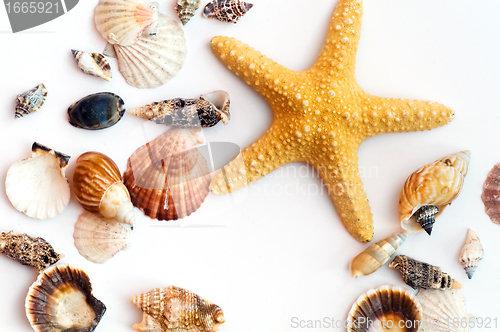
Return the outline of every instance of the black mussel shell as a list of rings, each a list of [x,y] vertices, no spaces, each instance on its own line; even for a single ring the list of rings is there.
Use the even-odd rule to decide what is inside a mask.
[[[118,95],[107,92],[100,92],[83,98],[69,107],[68,110],[69,120],[70,124],[76,127],[91,130],[97,130],[111,127],[119,121],[125,113],[125,109],[123,109],[124,102]]]

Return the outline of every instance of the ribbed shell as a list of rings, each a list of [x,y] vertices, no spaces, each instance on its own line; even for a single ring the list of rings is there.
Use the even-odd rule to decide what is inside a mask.
[[[44,271],[30,287],[25,301],[26,315],[33,329],[38,332],[57,332],[61,331],[76,332],[92,332],[96,328],[105,312],[106,308],[104,304],[92,295],[92,287],[89,278],[85,272],[79,269],[66,265],[54,266]]]
[[[132,235],[131,226],[117,222],[113,219],[106,219],[98,214],[94,214],[85,210],[80,216],[75,225],[75,229],[73,234],[75,246],[81,255],[91,262],[98,263],[104,263],[121,250],[130,246],[132,239]]]
[[[475,317],[465,311],[465,299],[463,293],[458,289],[452,289],[450,290],[420,290],[416,297],[422,308],[423,317],[422,326],[420,332],[466,332],[470,330],[467,325],[471,323],[470,318]]]
[[[79,68],[85,73],[94,76],[102,78],[107,81],[111,81],[112,76],[110,64],[102,54],[98,53],[91,53],[74,50],[71,51],[76,60]]]
[[[178,15],[183,25],[186,25],[189,20],[194,16],[196,10],[199,8],[200,4],[200,0],[177,0],[177,4],[176,9]]]
[[[357,332],[386,331],[399,331],[397,328],[400,321],[404,321],[409,328],[403,330],[406,332],[417,332],[422,318],[422,309],[419,303],[413,294],[401,287],[386,285],[376,289],[372,289],[360,296],[352,306],[347,319],[348,332]],[[388,328],[384,329],[374,329],[384,325]],[[392,329],[391,327],[396,327],[396,329]]]
[[[187,52],[186,40],[182,29],[178,23],[165,15],[161,14],[159,15],[157,30],[155,35],[144,35],[139,38],[137,42],[128,47],[115,45],[115,51],[117,58],[120,71],[127,83],[135,87],[142,88],[153,88],[163,85],[178,73],[184,63]]]
[[[206,5],[204,9],[203,16],[206,18],[213,18],[223,22],[235,23],[249,10],[253,7],[253,4],[237,0],[214,0]]]
[[[127,163],[127,169],[123,176],[123,180],[130,193],[133,204],[151,218],[161,220],[174,220],[188,216],[199,208],[209,193],[210,174],[206,161],[196,148],[196,144],[203,143],[193,131],[181,129],[173,129],[136,150],[129,159]]]
[[[464,268],[469,279],[471,279],[479,264],[479,261],[484,258],[484,251],[480,241],[476,233],[471,229],[469,229],[467,235],[466,241],[461,251],[459,259]]]
[[[148,27],[157,22],[158,18],[158,10],[156,5],[152,6],[141,0],[100,0],[95,10],[95,23],[97,30],[101,33],[102,37],[112,44],[116,44],[124,46],[129,46],[135,43],[144,31]]]
[[[493,223],[500,225],[500,162],[492,168],[488,174],[486,179],[483,185],[483,192],[481,197],[485,207],[485,211],[488,216]]]
[[[386,263],[388,262],[391,257],[396,252],[406,239],[408,233],[405,232],[401,233],[397,233],[387,238],[369,246],[368,248],[353,259],[350,267],[352,276],[356,278],[360,276],[368,275],[376,271]]]
[[[146,293],[130,298],[131,301],[144,312],[143,321],[139,324],[132,326],[138,331],[145,331],[157,332],[161,331],[168,332],[217,332],[221,324],[225,322],[223,313],[220,307],[202,298],[193,292],[174,286],[169,286],[165,288],[156,288]]]
[[[17,96],[16,103],[15,118],[19,118],[24,116],[30,113],[38,111],[43,105],[46,99],[48,92],[44,84],[39,84],[38,86]]]

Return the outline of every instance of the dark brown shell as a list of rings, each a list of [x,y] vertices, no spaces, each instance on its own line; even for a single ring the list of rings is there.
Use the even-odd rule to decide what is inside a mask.
[[[238,0],[214,0],[206,5],[204,9],[203,16],[206,18],[214,18],[222,22],[235,23],[249,10],[253,7],[253,4]]]

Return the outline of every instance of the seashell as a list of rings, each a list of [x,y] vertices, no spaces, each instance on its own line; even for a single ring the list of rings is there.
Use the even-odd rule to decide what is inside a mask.
[[[165,331],[181,331],[217,332],[221,324],[225,321],[223,313],[220,307],[202,298],[193,292],[174,286],[169,286],[164,288],[155,288],[149,292],[130,298],[131,302],[141,309],[144,313],[142,322],[133,326],[134,330],[145,332],[149,331],[154,332]]]
[[[46,99],[48,92],[44,84],[39,84],[38,86],[17,96],[15,114],[15,118],[20,118],[30,113],[38,111],[43,105]]]
[[[103,54],[97,53],[91,53],[74,50],[71,50],[74,56],[77,61],[78,67],[85,73],[94,76],[102,78],[107,81],[111,81],[112,76],[111,69],[110,65],[106,59]]]
[[[488,174],[486,179],[483,185],[483,192],[481,197],[484,204],[486,213],[489,217],[492,222],[500,225],[500,162],[492,168]]]
[[[221,119],[224,124],[227,124],[230,118],[229,109],[230,102],[228,93],[224,91],[216,91],[206,96],[202,95],[199,99],[183,99],[179,98],[158,102],[142,107],[130,109],[126,112],[130,114],[141,117],[145,119],[154,121],[159,124],[182,128],[209,127],[215,126]],[[207,98],[219,95],[219,103],[214,104]]]
[[[91,130],[98,130],[110,127],[117,123],[123,116],[125,109],[123,109],[124,101],[117,95],[107,92],[101,92],[84,97],[69,107],[68,110],[69,121],[74,127]]]
[[[424,230],[430,235],[435,221],[435,217],[442,213],[445,207],[450,204],[459,194],[462,188],[470,159],[470,151],[463,151],[442,158],[430,164],[423,166],[413,173],[406,181],[400,196],[399,203],[399,210],[401,225],[403,229],[411,232],[416,232]]]
[[[149,5],[145,2],[141,0],[100,0],[95,10],[95,17],[94,17],[96,28],[109,43],[124,46],[129,46],[135,43],[147,28],[155,25],[158,19],[158,7],[156,3]]]
[[[203,16],[206,18],[214,18],[222,22],[235,23],[249,10],[253,7],[253,4],[242,1],[236,0],[214,0],[207,4],[204,9]]]
[[[46,147],[35,142],[32,146],[32,157],[17,162],[12,165],[7,172],[5,183],[6,192],[9,200],[15,209],[26,214],[29,217],[37,219],[45,219],[54,217],[58,215],[64,210],[68,203],[70,198],[70,189],[69,184],[65,176],[65,170],[70,158],[69,156]]]
[[[479,261],[484,258],[484,251],[480,241],[476,233],[472,229],[468,229],[467,238],[465,244],[462,249],[460,255],[460,261],[464,268],[469,279],[471,279],[475,271],[479,264]]]
[[[179,129],[173,129],[136,150],[128,160],[127,169],[123,176],[123,181],[130,193],[133,204],[151,218],[161,220],[174,220],[188,216],[199,208],[209,193],[210,174],[207,163],[195,146],[203,142],[194,131]]]
[[[186,25],[189,20],[194,16],[196,10],[199,8],[200,4],[200,0],[177,0],[177,4],[176,9],[178,15],[183,25]]]
[[[38,332],[57,332],[61,331],[76,332],[93,332],[107,309],[104,304],[92,295],[92,287],[88,275],[82,270],[66,265],[52,266],[39,275],[37,279],[30,287],[25,301],[26,315],[33,329]]]
[[[51,265],[56,263],[62,258],[47,241],[40,237],[35,238],[31,237],[26,234],[18,234],[13,231],[7,233],[3,232],[0,235],[0,252],[17,261],[24,265],[32,266],[39,271],[42,271]]]
[[[74,188],[76,197],[85,210],[92,212],[97,212],[106,218],[114,218],[119,222],[132,225],[135,223],[135,216],[129,193],[120,178],[120,172],[116,164],[107,156],[98,152],[88,152],[81,155],[77,160],[73,180]]]
[[[97,214],[86,211],[83,211],[75,225],[75,229],[73,234],[75,246],[81,255],[91,262],[98,263],[104,263],[121,250],[129,247],[131,243],[132,237],[131,226],[120,223],[112,219],[106,219]]]
[[[376,271],[384,265],[405,241],[408,233],[406,231],[401,233],[397,233],[368,247],[368,248],[353,259],[350,266],[352,276],[356,278],[360,276],[368,275]]]
[[[422,316],[422,309],[415,296],[405,289],[401,287],[386,285],[376,289],[372,289],[360,296],[352,306],[347,319],[347,332],[392,331],[418,332],[421,324]],[[402,330],[397,328],[404,325]]]
[[[128,47],[116,45],[114,47],[120,71],[127,83],[135,87],[142,88],[153,88],[163,85],[179,72],[186,58],[187,51],[186,40],[182,29],[177,22],[165,15],[161,14],[158,20],[157,30],[155,35],[148,35],[140,37],[136,43]]]
[[[441,289],[460,288],[463,286],[447,274],[442,272],[440,267],[434,266],[414,259],[404,255],[398,255],[389,265],[389,267],[398,270],[402,275],[404,282],[411,287],[415,289],[421,288],[424,289]]]
[[[474,316],[466,312],[465,305],[465,299],[463,294],[460,289],[430,290],[420,290],[416,297],[422,308],[423,319],[420,332],[465,332],[469,331],[469,324]]]

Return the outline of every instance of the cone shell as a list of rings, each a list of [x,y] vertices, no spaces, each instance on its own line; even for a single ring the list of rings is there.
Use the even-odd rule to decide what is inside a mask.
[[[470,324],[470,318],[475,317],[465,311],[465,299],[463,294],[460,289],[442,290],[428,290],[420,290],[416,297],[422,308],[423,318],[421,332],[465,332],[469,331],[469,326],[463,327],[461,322],[466,322],[465,326]],[[459,324],[454,323],[459,321]]]
[[[158,9],[155,3],[152,6],[141,0],[100,0],[95,10],[95,23],[97,30],[101,33],[102,37],[112,44],[116,44],[124,46],[129,46],[135,43],[144,31],[150,26],[156,24],[158,17]]]
[[[214,0],[206,5],[204,9],[203,16],[206,18],[213,18],[223,22],[235,23],[249,10],[253,7],[253,4],[242,1],[236,0]]]
[[[119,169],[115,163],[107,156],[98,152],[88,152],[83,154],[77,159],[73,182],[76,198],[85,209],[91,212],[99,213],[106,218],[116,218],[116,221],[133,225],[135,221],[133,206],[130,201],[130,196],[127,189],[121,181]]]
[[[178,15],[183,25],[186,25],[189,20],[194,16],[196,10],[199,8],[200,4],[200,0],[177,0],[177,4],[176,9]]]
[[[61,257],[47,241],[39,237],[35,238],[31,237],[26,234],[18,234],[13,231],[6,233],[2,232],[0,235],[0,252],[17,261],[24,265],[32,266],[39,271],[42,271],[51,265],[59,261]]]
[[[131,244],[132,236],[131,226],[117,222],[113,219],[108,219],[104,218],[98,214],[94,214],[85,210],[80,216],[76,224],[73,236],[75,245],[80,254],[88,260],[97,263],[104,263],[121,250],[127,248]]]
[[[483,185],[483,192],[481,197],[485,207],[485,211],[488,216],[493,223],[500,225],[500,162],[492,168],[488,174],[486,179]]]
[[[417,210],[426,205],[434,205],[440,210],[436,217],[443,212],[444,208],[452,202],[459,194],[462,188],[470,159],[470,151],[463,151],[442,158],[430,164],[423,166],[413,173],[406,181],[400,196],[399,203],[399,213],[402,228],[407,231],[414,232],[423,231],[422,227],[412,217]]]
[[[402,275],[404,282],[411,287],[415,289],[423,288],[424,289],[443,289],[460,288],[463,286],[447,274],[442,272],[440,267],[434,266],[414,259],[404,255],[399,255],[390,263],[389,267],[398,270]]]
[[[6,192],[8,197],[14,208],[32,218],[39,219],[45,219],[54,217],[58,215],[64,210],[68,203],[70,198],[70,189],[69,184],[65,176],[65,170],[70,157],[39,144],[35,142],[32,146],[32,157],[15,163],[8,170],[5,182]]]
[[[65,265],[50,267],[39,275],[37,279],[31,286],[25,301],[26,315],[33,329],[38,332],[57,332],[61,331],[82,332],[91,332],[95,329],[107,309],[104,304],[92,295],[92,289],[89,278],[85,272],[79,269]]]
[[[102,78],[107,81],[111,81],[112,76],[111,71],[110,63],[106,60],[105,56],[99,53],[91,53],[74,50],[71,51],[76,60],[79,68],[85,73],[94,76]]]
[[[151,142],[137,149],[128,160],[127,169],[123,176],[123,180],[130,193],[133,204],[151,218],[161,220],[174,220],[188,216],[199,208],[209,193],[210,174],[206,160],[196,148],[196,145],[203,142],[194,131],[181,129],[173,129],[155,139]]]
[[[223,313],[220,307],[202,298],[193,292],[174,286],[169,286],[165,288],[156,288],[146,293],[130,298],[131,301],[144,312],[143,321],[139,324],[134,325],[133,328],[139,331],[145,332],[149,331],[153,332],[182,331],[217,332],[221,324],[225,321]]]
[[[386,264],[404,242],[407,236],[406,232],[401,233],[397,233],[387,238],[369,246],[367,249],[353,259],[350,266],[352,276],[356,278],[360,276],[368,275],[376,271],[385,264]]]
[[[164,15],[159,16],[157,29],[155,35],[144,35],[139,38],[137,42],[128,47],[115,45],[115,53],[118,61],[119,69],[128,84],[140,88],[153,88],[163,85],[179,72],[186,58],[187,51],[186,40],[182,29],[177,22]]]
[[[38,111],[43,105],[46,99],[48,92],[44,84],[39,84],[38,86],[31,90],[25,92],[17,96],[16,103],[15,118],[19,118],[24,116],[30,113]]]
[[[403,288],[395,286],[383,286],[376,289],[373,289],[360,296],[352,306],[347,319],[347,332],[352,332],[387,331],[395,331],[418,332],[422,319],[422,309],[415,296]],[[400,325],[400,321],[402,326],[409,327],[401,330],[396,328]],[[375,327],[386,327],[379,329],[375,329]]]
[[[461,251],[460,256],[460,262],[463,266],[469,279],[471,279],[475,271],[479,264],[479,261],[484,258],[484,251],[480,241],[476,233],[471,229],[469,229],[467,235],[466,241]]]

